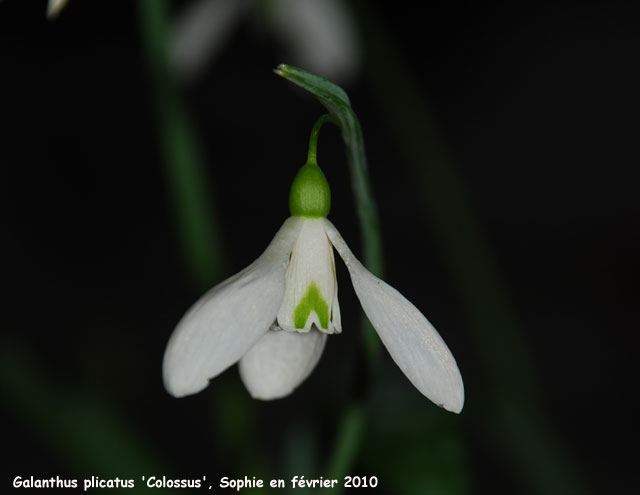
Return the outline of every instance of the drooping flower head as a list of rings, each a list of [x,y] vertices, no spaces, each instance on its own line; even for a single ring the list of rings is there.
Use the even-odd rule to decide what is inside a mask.
[[[277,399],[289,394],[306,379],[318,362],[328,336],[342,331],[333,248],[337,251],[348,269],[353,286],[365,313],[395,362],[418,390],[438,405],[452,412],[460,413],[464,400],[463,383],[455,360],[441,337],[420,311],[396,290],[369,272],[353,254],[338,231],[328,219],[331,201],[329,186],[323,172],[316,163],[315,149],[292,183],[289,201],[291,217],[286,220],[262,255],[244,270],[216,286],[200,298],[181,320],[171,337],[165,352],[163,371],[165,387],[173,396],[180,397],[199,392],[207,386],[209,381],[234,363],[239,362],[240,376],[252,397],[265,400]]]

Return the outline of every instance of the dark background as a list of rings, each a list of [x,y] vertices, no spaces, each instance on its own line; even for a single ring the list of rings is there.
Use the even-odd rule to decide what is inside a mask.
[[[509,377],[510,348],[490,333],[485,338],[490,358],[473,338],[434,227],[423,212],[420,185],[405,164],[408,156],[388,111],[397,97],[375,81],[408,77],[420,100],[404,125],[428,119],[438,145],[454,168],[489,251],[518,322],[519,336],[533,365],[535,409],[557,445],[549,448],[567,462],[577,487],[599,493],[622,493],[635,486],[639,235],[638,148],[640,15],[638,9],[606,2],[551,8],[527,5],[462,8],[444,2],[419,9],[392,2],[349,3],[362,38],[364,56],[359,76],[344,85],[361,120],[385,244],[386,278],[429,317],[455,353],[467,388],[467,403],[460,417],[430,411],[455,432],[465,481],[458,486],[418,479],[410,488],[402,485],[402,462],[393,475],[362,453],[351,472],[378,476],[388,492],[440,493],[433,486],[456,486],[455,493],[543,493],[524,473],[518,456],[493,439],[491,408],[482,406],[490,388],[486,359]],[[176,401],[162,389],[160,367],[164,346],[177,320],[202,291],[186,270],[169,195],[150,76],[141,41],[136,3],[72,2],[55,22],[45,21],[45,2],[8,0],[0,4],[0,98],[3,217],[3,443],[10,456],[3,485],[15,476],[86,475],[82,449],[65,444],[69,431],[62,427],[88,396],[91,411],[72,420],[80,437],[92,433],[91,415],[109,418],[103,438],[128,438],[177,476],[230,473],[249,474],[247,457],[275,459],[265,477],[285,475],[290,438],[309,438],[323,460],[354,382],[358,307],[342,265],[338,268],[345,333],[331,340],[317,370],[293,396],[276,403],[247,402],[234,368],[217,381],[240,404],[248,404],[251,429],[239,429],[252,453],[233,450],[234,429],[224,423],[225,414],[214,385],[198,396]],[[287,215],[288,186],[305,157],[309,129],[323,110],[314,99],[271,73],[279,62],[289,62],[286,48],[269,37],[255,18],[238,26],[225,48],[194,83],[181,88],[206,164],[207,185],[218,217],[226,276],[236,272],[257,257]],[[333,189],[332,219],[356,253],[361,252],[346,163],[338,131],[327,127],[320,140],[319,159]],[[406,428],[398,438],[422,438],[406,420],[410,410],[437,409],[421,401],[384,353],[382,374],[408,398],[386,404],[385,419]],[[539,436],[533,430],[523,433],[522,452],[535,457]],[[377,51],[389,46],[406,72],[399,72]],[[541,453],[540,478],[557,475]],[[401,459],[404,446],[399,445],[384,455]],[[110,452],[97,446],[109,466]],[[426,469],[439,475],[436,463]]]

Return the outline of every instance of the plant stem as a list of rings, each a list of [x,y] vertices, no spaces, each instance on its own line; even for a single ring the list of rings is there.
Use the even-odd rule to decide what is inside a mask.
[[[340,125],[333,116],[329,114],[324,114],[316,120],[313,127],[310,135],[309,144],[307,163],[313,164],[317,165],[317,144],[320,130],[323,125],[328,122],[334,123],[336,125]]]
[[[146,54],[151,82],[154,92],[160,137],[163,148],[166,170],[166,179],[183,253],[191,276],[201,289],[206,289],[222,278],[224,264],[216,212],[213,206],[211,190],[207,187],[208,181],[200,150],[190,119],[170,69],[168,57],[168,6],[166,0],[139,0],[140,24],[142,39]]]

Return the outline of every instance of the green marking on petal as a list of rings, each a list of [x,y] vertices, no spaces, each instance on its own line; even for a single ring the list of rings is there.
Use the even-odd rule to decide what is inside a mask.
[[[326,330],[329,324],[329,305],[324,299],[320,291],[315,283],[311,282],[306,292],[294,310],[294,322],[295,328],[301,329],[304,328],[311,311],[315,311],[318,317],[321,327]]]

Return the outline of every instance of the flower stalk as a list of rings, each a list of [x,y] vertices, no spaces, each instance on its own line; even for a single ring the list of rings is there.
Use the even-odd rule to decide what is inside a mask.
[[[307,160],[307,164],[312,164],[317,165],[317,146],[319,134],[320,130],[325,123],[329,122],[339,126],[338,120],[333,116],[329,114],[324,114],[316,120],[310,134],[309,145]]]

